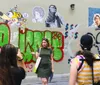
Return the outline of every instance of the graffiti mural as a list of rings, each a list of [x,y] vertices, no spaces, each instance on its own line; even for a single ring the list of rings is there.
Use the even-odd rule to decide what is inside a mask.
[[[15,42],[18,36],[18,32],[11,32],[10,35],[11,33],[11,37],[10,42]]]
[[[34,65],[34,63],[32,62],[30,63],[25,63],[26,68],[27,72],[32,72]]]
[[[19,46],[21,50],[21,52],[22,52],[24,57],[24,61],[29,62],[35,62],[35,58],[36,59],[34,55],[34,58],[31,52],[36,52],[39,47],[40,47],[42,41],[42,37],[43,39],[44,37],[48,39],[51,46],[53,50],[54,57],[54,61],[58,62],[62,60],[64,55],[63,54],[63,50],[64,46],[63,41],[64,43],[64,38],[61,32],[51,31],[53,32],[49,31],[34,31],[27,29],[26,28],[24,34],[20,28],[19,30]]]
[[[70,24],[70,26],[67,22],[65,29],[65,39],[69,37],[72,38],[77,39],[78,38],[78,34],[77,27],[78,29],[78,24],[74,25],[75,24]]]
[[[100,32],[97,33],[96,36],[93,34],[89,32],[87,34],[91,36],[92,36],[94,42],[93,43],[93,47],[94,45],[97,49],[99,55],[100,53]]]
[[[10,26],[14,26],[15,25],[21,28],[25,28],[26,27],[26,23],[27,19],[26,20],[25,14],[23,14],[19,12],[18,13],[17,7],[18,9],[17,4],[15,7],[10,9],[6,14],[1,11],[0,12],[0,17],[3,21],[4,22]],[[28,17],[28,14],[27,15]]]
[[[71,44],[73,41],[74,40],[78,38],[78,34],[79,34],[77,30],[78,30],[79,26],[78,24],[71,24],[67,23],[65,29],[65,50],[66,56],[68,52],[68,56],[69,58],[74,56],[74,55],[71,48]]]
[[[41,46],[42,38],[44,38],[44,37],[48,39],[51,46],[53,50],[53,53],[54,57],[53,57],[55,62],[58,62],[62,60],[64,56],[64,51],[63,53],[64,45],[64,37],[62,33],[61,32],[53,31],[47,31],[49,30],[43,31],[36,31],[30,30],[26,28],[24,32],[21,28],[19,28],[19,32],[17,33],[19,38],[18,39],[18,45],[20,49],[24,59],[26,67],[29,72],[33,70],[30,68],[33,68],[33,64],[36,60],[35,55],[32,54],[33,51],[35,53],[40,46]],[[10,43],[11,35],[10,29],[8,25],[4,23],[1,23],[0,26],[0,47],[1,47],[6,44]],[[16,34],[15,32],[14,36]],[[30,69],[32,70],[29,70]]]
[[[0,47],[4,45],[9,43],[10,41],[10,31],[9,28],[10,30],[9,26],[3,23],[0,23]]]

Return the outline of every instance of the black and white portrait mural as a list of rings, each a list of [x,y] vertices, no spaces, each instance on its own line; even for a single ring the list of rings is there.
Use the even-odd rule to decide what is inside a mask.
[[[38,22],[42,23],[43,21],[43,20],[45,13],[43,8],[39,6],[37,6],[33,8],[32,13],[33,16],[32,21],[34,23]]]
[[[54,5],[50,5],[49,8],[48,15],[45,21],[45,23],[46,27],[50,27],[55,28],[56,27],[61,28],[62,25],[64,25],[64,21],[62,17],[61,17],[57,11],[57,7]]]

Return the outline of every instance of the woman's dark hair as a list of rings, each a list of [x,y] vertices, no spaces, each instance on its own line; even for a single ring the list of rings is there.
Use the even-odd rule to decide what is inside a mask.
[[[5,62],[6,63],[10,62],[10,65],[14,67],[17,67],[17,52],[18,52],[17,48],[13,45],[12,44],[7,44],[5,45],[1,48],[1,58],[0,58],[0,61],[1,61],[0,64],[1,62]],[[2,57],[3,56],[3,57]],[[1,60],[2,60],[2,61]],[[4,65],[5,65],[5,64]]]
[[[0,61],[0,77],[1,79],[0,80],[2,80],[3,85],[14,85],[13,77],[11,71],[11,67],[17,67],[17,56],[16,58],[17,54],[17,51],[15,47],[11,44],[7,44],[5,45],[1,48]]]
[[[83,51],[82,50],[81,55],[82,53],[85,58],[87,63],[91,68],[93,65],[93,60],[95,59],[93,53],[90,52],[91,49],[93,45],[93,40],[92,36],[91,36],[87,34],[86,34],[82,36],[80,40],[80,45]]]
[[[47,42],[47,47],[49,47],[50,46],[49,41],[47,38],[43,38],[42,40],[43,42],[43,40]],[[42,44],[41,42],[41,46],[43,47]]]

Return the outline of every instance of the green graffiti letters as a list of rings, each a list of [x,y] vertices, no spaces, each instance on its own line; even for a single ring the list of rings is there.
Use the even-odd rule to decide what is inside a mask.
[[[10,33],[8,25],[1,23],[0,24],[0,46],[2,46],[9,43],[10,37]]]
[[[41,46],[41,43],[43,38],[47,38],[49,41],[50,45],[53,50],[53,55],[54,61],[58,62],[62,60],[64,55],[63,51],[64,47],[64,37],[62,33],[61,32],[53,31],[47,31],[49,30],[43,31],[35,31],[27,29],[24,30],[24,31],[19,28],[18,39],[18,46],[20,49],[23,55],[24,59],[24,60],[26,63],[35,62],[36,60],[35,55],[32,55],[32,52],[36,53],[37,49]],[[9,26],[3,23],[1,23],[0,26],[0,46],[4,46],[2,45],[10,43],[10,28],[8,27]]]
[[[19,46],[21,50],[22,54],[23,52],[24,60],[27,62],[31,62],[31,61],[35,62],[36,59],[35,56],[34,56],[30,53],[33,52],[35,53],[40,46],[41,46],[42,38],[44,38],[44,37],[48,39],[51,46],[53,50],[54,58],[55,61],[57,62],[62,60],[64,55],[63,54],[63,50],[64,46],[63,48],[64,43],[63,45],[64,40],[63,42],[63,36],[61,32],[58,32],[54,31],[56,32],[52,31],[54,32],[48,31],[34,31],[26,29],[25,28],[25,32],[23,34],[21,29],[20,31],[19,29]]]

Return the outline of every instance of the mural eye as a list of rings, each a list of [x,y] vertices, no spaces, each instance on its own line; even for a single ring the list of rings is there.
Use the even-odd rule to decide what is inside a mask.
[[[13,15],[13,13],[12,12],[8,12],[7,15],[7,16],[11,18]]]

